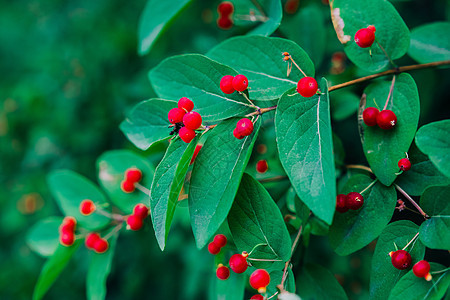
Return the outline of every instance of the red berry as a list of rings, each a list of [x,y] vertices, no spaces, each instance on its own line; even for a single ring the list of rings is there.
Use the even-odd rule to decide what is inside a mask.
[[[230,29],[233,25],[233,20],[228,16],[223,16],[218,19],[217,22],[218,27],[225,30]]]
[[[219,247],[216,243],[212,242],[208,244],[208,250],[211,254],[215,255],[219,253],[221,249],[221,247]]]
[[[362,207],[364,203],[364,199],[362,195],[356,192],[349,192],[351,193],[347,194],[346,205],[349,209],[356,210],[357,210]]]
[[[138,216],[133,214],[133,215],[128,216],[126,221],[127,225],[127,228],[132,229],[130,230],[136,231],[142,228],[143,224],[143,219]]]
[[[195,131],[187,128],[186,127],[182,127],[179,131],[179,135],[182,140],[187,143],[191,142],[195,137],[196,135]]]
[[[312,96],[315,95],[318,89],[318,85],[316,80],[314,78],[310,77],[303,77],[298,81],[297,86],[297,92],[302,96],[307,98]]]
[[[387,130],[391,129],[396,125],[397,119],[396,115],[390,110],[383,110],[378,114],[377,118],[377,122],[378,126],[382,129]]]
[[[225,246],[227,243],[227,237],[225,235],[221,234],[217,234],[214,238],[213,242],[218,246],[221,248]]]
[[[217,270],[216,269],[216,274],[219,279],[224,280],[228,279],[230,275],[230,272],[228,267],[224,266],[221,264],[219,264]]]
[[[403,250],[397,250],[397,251],[390,253],[391,257],[391,261],[394,267],[401,270],[408,269],[411,264],[412,260],[411,256],[407,251]]]
[[[375,31],[372,29],[366,28],[362,28],[357,31],[354,38],[357,45],[362,48],[366,48],[371,46],[375,40]]]
[[[262,295],[258,294],[254,295],[249,299],[253,300],[251,299],[260,300],[264,300],[264,297]]]
[[[89,215],[96,210],[96,207],[93,201],[88,199],[84,199],[80,204],[79,209],[81,213],[81,214],[85,215]]]
[[[429,274],[430,269],[430,265],[426,260],[422,260],[418,262],[413,266],[413,274],[420,278],[425,277]]]
[[[347,203],[347,195],[343,194],[338,194],[336,200],[336,210],[341,213],[343,213],[349,210],[346,203]]]
[[[198,129],[201,125],[202,124],[202,120],[201,115],[197,112],[192,111],[187,113],[186,113],[183,118],[183,122],[186,128],[193,130],[194,130]]]
[[[173,124],[177,123],[182,122],[183,118],[183,117],[185,114],[186,113],[185,110],[178,108],[174,108],[169,111],[168,116],[169,122]]]
[[[234,89],[241,92],[246,90],[248,86],[248,80],[246,76],[242,75],[238,75],[234,77],[232,83]]]
[[[85,244],[88,249],[94,249],[94,247],[98,239],[99,241],[100,237],[98,233],[91,233],[87,235],[85,239]]]
[[[294,14],[297,10],[299,6],[299,0],[288,0],[285,4],[284,8],[287,13],[290,14]]]
[[[194,108],[194,104],[193,101],[192,101],[186,97],[183,97],[179,99],[178,104],[178,108],[185,110],[186,112],[190,112]]]
[[[235,138],[239,139],[243,139],[245,136],[239,133],[237,128],[236,127],[233,131],[233,134]]]
[[[258,173],[265,173],[268,169],[268,164],[266,160],[259,160],[256,165],[256,169]]]
[[[134,192],[135,188],[134,182],[132,182],[128,180],[123,180],[121,183],[121,187],[122,191],[126,193],[130,193]]]
[[[73,232],[65,231],[63,231],[60,235],[60,241],[62,245],[66,246],[70,246],[74,243],[75,237]]]
[[[251,275],[249,280],[250,284],[254,289],[258,290],[259,293],[265,293],[266,289],[266,288],[270,282],[270,276],[268,272],[266,270],[262,269],[256,269]]]
[[[197,156],[203,145],[197,145],[195,149],[192,157],[190,163],[190,165],[193,164]]]
[[[230,94],[234,92],[235,90],[232,84],[234,77],[230,75],[225,75],[227,76],[223,76],[220,82],[220,90],[226,94]]]
[[[245,118],[238,120],[236,127],[236,132],[241,135],[246,136],[250,135],[253,132],[254,126],[251,120],[246,118]]]
[[[222,16],[227,16],[234,12],[234,7],[232,3],[228,1],[224,1],[219,4],[217,10]]]
[[[377,108],[373,107],[367,107],[363,112],[363,119],[364,123],[368,126],[373,126],[377,125],[377,117],[379,113],[379,111]]]
[[[136,205],[135,206],[133,210],[133,214],[141,218],[141,219],[145,219],[148,216],[149,212],[149,208],[145,205],[141,203],[140,203]]]
[[[243,255],[239,254],[235,254],[230,257],[229,264],[230,267],[234,272],[239,274],[245,272],[248,266],[247,261],[247,260]]]
[[[411,166],[411,163],[409,159],[407,158],[403,158],[401,159],[400,159],[398,163],[398,167],[401,169],[399,170],[406,171],[410,170]]]
[[[76,226],[77,223],[75,218],[70,216],[68,216],[64,218],[60,227],[60,231],[63,232],[72,232],[72,234],[75,230]]]
[[[94,247],[95,252],[99,253],[103,253],[106,252],[109,246],[108,241],[102,238],[99,238],[95,243],[93,249]]]
[[[136,168],[130,168],[125,171],[125,180],[127,180],[134,183],[139,182],[141,181],[142,177],[142,172],[140,169]]]

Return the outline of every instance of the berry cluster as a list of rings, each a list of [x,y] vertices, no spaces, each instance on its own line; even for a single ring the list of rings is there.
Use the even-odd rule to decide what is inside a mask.
[[[208,244],[208,250],[211,254],[215,255],[219,253],[222,247],[223,247],[227,244],[227,240],[226,236],[222,234],[219,234],[215,236],[212,242]]]
[[[297,86],[297,92],[303,97],[308,98],[313,96],[317,93],[318,89],[318,84],[316,80],[312,77],[303,77],[298,81]]]
[[[142,171],[137,168],[130,168],[126,170],[124,175],[124,179],[121,183],[121,187],[122,191],[126,193],[130,193],[134,192],[135,188],[135,184],[140,182],[142,178]]]
[[[97,253],[103,253],[107,251],[109,247],[109,244],[107,240],[103,238],[101,238],[99,234],[94,232],[88,234],[85,239],[85,245],[87,249],[93,250]]]
[[[96,207],[93,201],[89,199],[86,199],[82,201],[81,202],[79,207],[80,213],[86,216],[92,214],[96,209]]]
[[[217,24],[219,28],[224,29],[230,29],[233,25],[233,20],[231,16],[234,11],[234,7],[232,3],[228,1],[224,1],[219,4],[217,10],[219,14],[219,16],[217,20]]]
[[[237,122],[236,128],[233,131],[233,135],[238,139],[242,139],[247,136],[253,133],[254,127],[253,123],[250,119],[244,118]]]
[[[178,107],[170,110],[168,114],[168,118],[170,123],[174,124],[175,128],[173,132],[178,132],[179,137],[185,142],[188,143],[196,136],[195,130],[197,130],[202,124],[202,120],[201,116],[198,112],[192,111],[194,107],[194,103],[186,97],[182,97],[178,102]]]
[[[65,246],[72,246],[75,240],[75,230],[77,222],[76,222],[75,218],[68,216],[63,219],[62,223],[59,228],[59,235],[60,243]]]
[[[143,224],[143,220],[148,216],[149,212],[149,211],[148,207],[141,203],[135,206],[133,210],[133,214],[129,215],[126,220],[127,225],[127,229],[132,229],[130,230],[136,231],[142,228]]]
[[[346,195],[342,194],[338,194],[336,200],[336,210],[341,213],[347,212],[349,209],[353,210],[357,210],[361,208],[364,204],[364,200],[363,196],[359,193],[355,192],[351,192]]]
[[[380,112],[377,108],[373,107],[367,107],[363,112],[363,119],[364,123],[368,126],[373,126],[378,125],[381,129],[386,130],[392,129],[396,124],[397,122],[397,118],[395,114],[395,113],[390,110],[383,110]]]
[[[266,160],[259,160],[256,165],[256,170],[257,172],[263,174],[261,173],[265,173],[268,169],[268,164]]]
[[[367,28],[363,28],[358,30],[356,33],[354,38],[355,42],[358,46],[362,48],[366,48],[371,47],[375,40],[375,34],[376,30],[375,26],[371,25],[370,24]]]
[[[239,75],[234,76],[230,75],[226,75],[221,78],[220,84],[220,88],[223,93],[227,94],[231,94],[236,91],[241,92],[245,91],[248,87],[249,82],[248,81],[247,77],[244,75],[239,74]]]

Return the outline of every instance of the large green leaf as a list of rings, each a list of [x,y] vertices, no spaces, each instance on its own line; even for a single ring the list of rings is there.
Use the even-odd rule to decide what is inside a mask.
[[[228,95],[224,93],[220,90],[220,81],[223,76],[228,75],[237,75],[236,71],[229,67],[221,64],[202,55],[196,54],[190,54],[171,57],[162,62],[149,72],[149,78],[157,94],[163,98],[174,99],[178,99],[182,97],[187,97],[193,101],[195,105],[194,110],[201,114],[204,124],[211,124],[223,119],[250,112],[249,104],[244,97],[236,92]]]
[[[46,293],[60,274],[64,269],[79,246],[80,246],[81,242],[76,240],[72,246],[68,247],[64,246],[60,244],[57,248],[53,255],[48,259],[43,268],[40,274],[37,282],[34,289],[33,296],[33,300],[42,299]]]
[[[120,129],[135,146],[143,150],[147,149],[154,143],[169,137],[171,130],[167,127],[171,124],[168,119],[168,114],[171,109],[177,107],[177,102],[171,100],[157,99],[150,99],[139,103],[132,109],[125,120],[120,125]]]
[[[392,290],[389,296],[389,300],[398,300],[402,299],[419,300],[438,300],[442,299],[450,284],[450,270],[433,275],[432,281],[427,281],[423,278],[416,277],[411,269],[406,275],[401,278]],[[435,263],[430,263],[430,272],[441,271],[445,269],[445,266]]]
[[[426,63],[443,60],[450,60],[450,38],[449,34],[450,30],[450,22],[436,22],[434,23],[427,24],[414,28],[411,32],[411,44],[408,53],[413,59],[420,63]]]
[[[157,167],[152,184],[150,198],[152,221],[158,243],[161,249],[164,250],[165,245],[177,203],[189,165],[197,143],[197,138],[187,144],[178,138],[171,141],[163,158]]]
[[[344,213],[336,212],[333,222],[330,228],[329,237],[332,248],[340,255],[347,255],[356,251],[367,245],[379,235],[389,222],[394,212],[397,200],[395,188],[393,186],[387,187],[378,182],[363,193],[364,201],[362,208],[356,211],[350,210]],[[344,187],[341,193],[346,194],[350,192],[360,192],[366,188],[373,180],[369,177],[365,175],[356,175],[351,177]]]
[[[337,90],[331,94],[330,99],[331,111],[332,119],[336,121],[340,121],[345,119],[349,117],[354,114],[358,110],[360,99],[355,93],[345,90]]]
[[[417,132],[416,137],[416,144],[423,153],[429,156],[430,159],[434,164],[438,170],[448,177],[450,177],[450,141],[449,137],[450,133],[450,120],[443,120],[435,122],[422,126]]]
[[[244,274],[237,274],[231,271],[230,272],[230,277],[226,280],[222,280],[218,279],[215,273],[210,277],[209,292],[208,300],[227,300],[244,299],[244,293],[245,289],[246,277]]]
[[[86,178],[70,170],[59,170],[53,172],[48,175],[47,179],[50,190],[58,205],[62,212],[67,216],[73,216],[77,221],[77,225],[89,230],[95,230],[106,226],[110,221],[110,219],[96,212],[93,213],[87,216],[81,214],[79,207],[82,200],[89,199],[93,201],[97,207],[103,206],[102,210],[111,211],[110,207],[104,207],[107,203],[105,196],[95,184]]]
[[[388,186],[395,180],[399,171],[398,162],[401,158],[404,158],[414,138],[418,123],[420,111],[419,97],[416,84],[410,74],[403,73],[395,77],[393,92],[390,98],[386,109],[392,110],[397,115],[397,123],[394,128],[385,131],[377,126],[368,127],[365,123],[360,122],[360,129],[364,152],[368,162],[372,170],[381,183]],[[363,97],[367,100],[365,107],[378,107],[381,111],[384,107],[392,84],[392,80],[387,81],[379,81],[370,85],[365,89]]]
[[[256,122],[254,132],[240,141],[233,136],[233,131],[239,118],[233,118],[221,122],[213,129],[198,155],[193,168],[189,189],[189,210],[191,219],[191,223],[198,248],[202,248],[217,230],[226,218],[234,200],[243,173],[247,164],[260,127],[260,121]]]
[[[45,257],[50,256],[54,253],[57,248],[59,244],[59,228],[62,222],[63,218],[59,217],[49,217],[39,221],[31,227],[27,234],[26,240],[29,247],[34,251]]]
[[[148,0],[139,21],[139,54],[143,55],[149,52],[153,44],[163,30],[174,17],[192,0],[165,1],[153,0]]]
[[[389,252],[397,250],[396,246],[401,249],[416,235],[419,229],[417,225],[410,221],[402,220],[390,224],[384,229],[377,242],[374,254],[372,260],[372,267],[370,279],[370,299],[377,299],[382,300],[387,299],[392,289],[400,278],[408,272],[408,270],[399,270],[393,267],[389,253]],[[423,259],[425,251],[425,246],[418,240],[413,244],[414,247],[409,246],[406,250],[411,254],[412,258],[413,264]]]
[[[296,86],[299,79],[303,77],[302,73],[294,66],[288,78],[287,74],[287,69],[288,63],[283,60],[282,52],[288,52],[307,75],[314,77],[315,68],[312,62],[305,51],[293,42],[289,40],[278,38],[271,38],[254,36],[252,37],[244,36],[229,39],[223,42],[208,52],[208,57],[231,66],[239,72],[247,77],[249,81],[249,94],[251,99],[266,100],[278,99],[286,90]]]
[[[247,33],[249,35],[259,35],[268,36],[276,30],[280,24],[282,19],[282,6],[280,0],[264,0],[260,1],[257,1],[261,3],[261,7],[264,13],[264,15],[267,19],[260,25],[255,28]],[[253,11],[257,14],[260,14],[258,8],[254,7]],[[246,1],[248,6],[249,5],[249,1]],[[250,3],[254,3],[256,2],[250,1]]]
[[[265,244],[256,248],[250,257],[261,259],[269,259],[285,261],[289,260],[291,253],[291,240],[281,213],[277,206],[267,191],[261,184],[248,174],[244,174],[241,181],[235,200],[228,216],[228,224],[235,243],[240,253],[244,251],[250,252],[257,244]],[[253,266],[258,267],[258,261],[252,261]]]
[[[331,225],[335,208],[336,194],[335,170],[330,115],[330,110],[326,80],[322,79],[320,86],[322,94],[308,98],[304,98],[293,89],[288,91],[281,97],[276,111],[275,122],[278,148],[281,162],[298,195],[314,214]]]
[[[358,66],[372,72],[378,71],[388,66],[389,60],[375,41],[372,47],[372,55],[370,55],[369,48],[360,48],[354,41],[355,34],[359,29],[364,28],[370,25],[374,25],[376,29],[375,38],[385,50],[392,60],[402,57],[408,50],[410,41],[408,28],[398,13],[390,2],[386,0],[335,0],[330,2],[332,20],[339,40],[344,45],[344,49],[349,59]]]
[[[420,238],[424,245],[433,249],[441,249],[446,250],[450,249],[450,203],[449,199],[450,191],[450,185],[446,186],[440,187],[439,186],[427,188],[420,199],[420,203],[421,207],[431,218],[422,223],[420,227]]]
[[[154,169],[145,158],[128,150],[114,150],[103,153],[97,160],[98,176],[101,184],[114,204],[117,207],[127,214],[131,214],[135,205],[139,203],[142,203],[149,206],[149,195],[137,189],[131,193],[126,193],[121,190],[121,183],[124,178],[125,171],[130,168],[134,167],[140,169],[143,175],[140,184],[145,187],[150,188],[154,173]]]

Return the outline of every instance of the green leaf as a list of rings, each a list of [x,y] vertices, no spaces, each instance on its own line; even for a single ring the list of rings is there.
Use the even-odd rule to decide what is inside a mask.
[[[264,0],[260,1],[264,14],[267,18],[267,20],[246,34],[251,35],[259,35],[268,36],[276,30],[280,24],[282,19],[282,6],[280,0]],[[254,10],[258,15],[259,11],[256,6]]]
[[[413,142],[408,152],[408,155],[412,165],[410,170],[399,175],[395,182],[410,195],[415,196],[420,196],[427,187],[435,185],[446,185],[450,184],[450,178],[443,175],[435,166],[431,161],[428,156],[423,154]]]
[[[331,103],[331,111],[332,119],[336,121],[341,121],[349,117],[354,114],[358,110],[360,99],[355,93],[344,90],[337,90],[332,94],[330,98]]]
[[[416,145],[424,154],[428,155],[430,159],[434,164],[438,170],[448,177],[450,177],[450,139],[448,138],[450,134],[450,120],[443,120],[435,122],[422,126],[417,132],[416,137]]]
[[[333,24],[339,40],[344,46],[345,52],[349,59],[358,66],[369,71],[374,72],[381,70],[389,65],[389,61],[377,42],[381,45],[392,60],[402,57],[408,50],[410,41],[408,28],[396,10],[390,2],[386,0],[335,0],[330,2],[331,13]],[[371,47],[372,55],[370,55],[370,48],[360,48],[354,41],[355,34],[360,28],[365,28],[370,25],[374,25],[376,29],[375,37],[377,39]]]
[[[142,179],[139,183],[143,186],[149,188],[153,179],[154,169],[145,158],[128,150],[114,150],[103,153],[97,160],[98,176],[101,184],[110,198],[114,205],[127,214],[131,214],[135,205],[139,203],[142,203],[149,206],[149,195],[137,189],[131,193],[126,193],[121,190],[121,183],[124,179],[124,175],[126,170],[133,167],[140,169],[143,175]]]
[[[408,54],[415,60],[421,64],[445,60],[450,60],[450,37],[448,33],[450,32],[450,22],[434,22],[414,28],[411,32],[411,42]]]
[[[155,41],[171,20],[192,0],[170,1],[148,0],[147,3],[139,20],[139,54],[143,55],[149,52]]]
[[[392,94],[386,108],[393,111],[397,117],[397,122],[393,129],[388,130],[384,130],[376,126],[369,127],[365,123],[360,122],[360,130],[364,153],[372,170],[381,183],[388,186],[395,180],[399,171],[398,162],[401,158],[404,158],[414,138],[418,123],[420,111],[419,97],[416,84],[409,74],[403,73],[395,77],[395,81]],[[366,103],[365,107],[377,107],[382,110],[386,102],[392,84],[392,80],[387,81],[379,81],[371,84],[364,90],[363,101],[366,99]],[[359,113],[362,115],[363,106]]]
[[[89,230],[95,230],[106,226],[110,221],[110,219],[95,212],[87,216],[82,215],[79,209],[80,204],[82,200],[89,199],[93,201],[96,206],[101,207],[103,210],[110,211],[110,207],[102,207],[109,204],[108,203],[104,195],[96,185],[86,178],[70,170],[60,170],[52,172],[48,175],[47,180],[50,190],[58,205],[62,212],[67,216],[73,216],[77,221],[77,225]]]
[[[285,39],[253,36],[254,37],[244,36],[229,39],[223,42],[208,52],[208,57],[231,66],[239,72],[247,77],[249,81],[249,94],[251,99],[264,100],[270,100],[279,98],[285,91],[297,85],[298,80],[303,77],[301,72],[294,66],[288,78],[287,73],[288,63],[283,60],[283,52],[288,52],[307,75],[314,77],[315,70],[312,62],[305,51],[293,42]]]
[[[256,247],[249,258],[281,260],[283,262],[289,260],[291,253],[291,240],[282,215],[277,206],[265,188],[251,176],[245,173],[242,178],[235,200],[228,216],[228,224],[235,243],[240,252],[245,251],[250,252],[257,244],[266,244]],[[268,262],[251,261],[253,266],[267,268]]]
[[[389,222],[394,212],[397,200],[397,196],[394,186],[387,187],[378,182],[361,194],[365,200],[362,208],[356,211],[350,210],[344,213],[336,212],[333,223],[330,228],[329,237],[331,246],[335,250],[337,254],[344,256],[354,252],[366,246],[380,234]],[[344,187],[341,193],[346,194],[353,192],[361,192],[373,182],[371,178],[365,175],[356,175],[351,177]]]
[[[383,231],[378,239],[372,261],[372,266],[370,280],[370,299],[387,299],[391,291],[399,279],[409,271],[407,270],[399,270],[393,267],[389,253],[389,252],[397,250],[396,246],[401,249],[418,233],[418,226],[412,222],[407,220],[401,220],[389,224]],[[412,255],[412,265],[423,259],[425,252],[425,248],[420,240],[416,240],[412,249],[410,245],[406,250]]]
[[[220,81],[223,76],[228,75],[238,75],[236,71],[229,67],[221,64],[202,55],[196,54],[190,54],[171,57],[162,62],[149,72],[149,77],[155,91],[161,98],[178,99],[182,97],[187,97],[193,101],[195,105],[194,110],[201,114],[204,124],[212,124],[224,119],[238,115],[247,113],[251,111],[245,98],[237,92],[227,95],[220,90]]]
[[[106,289],[106,284],[107,278],[111,270],[112,260],[115,252],[115,248],[118,236],[115,232],[108,240],[109,246],[108,250],[104,253],[99,254],[92,251],[91,261],[89,265],[86,281],[87,299],[92,300],[101,300],[105,299],[107,290]]]
[[[171,100],[157,99],[148,99],[150,100],[143,101],[137,104],[130,112],[125,120],[120,125],[120,129],[135,146],[142,150],[146,150],[155,142],[168,138],[171,131],[169,127],[170,123],[168,119],[168,114],[171,108],[177,107],[177,102]]]
[[[181,191],[188,168],[197,144],[198,138],[196,138],[188,144],[178,138],[171,141],[163,158],[157,167],[153,181],[150,195],[151,213],[152,221],[158,243],[161,249],[164,250],[173,217],[178,201],[178,197]]]
[[[226,218],[234,200],[242,175],[249,160],[260,126],[260,121],[256,122],[253,133],[241,140],[236,139],[232,133],[239,118],[233,118],[228,120],[223,121],[213,128],[197,157],[193,168],[189,190],[189,210],[191,219],[191,223],[198,248],[202,248],[217,230]]]
[[[420,227],[420,238],[423,244],[428,247],[434,249],[441,249],[446,250],[450,249],[450,201],[448,201],[450,193],[450,185],[446,186],[440,187],[439,186],[427,188],[420,199],[420,206],[431,218],[422,223]]]
[[[226,280],[222,280],[218,279],[215,273],[210,277],[209,292],[208,300],[227,300],[244,299],[244,295],[246,280],[247,277],[243,274],[236,274],[230,270],[230,277]]]
[[[427,281],[423,278],[417,278],[411,269],[406,275],[401,278],[392,290],[389,296],[389,300],[404,299],[415,299],[438,300],[442,299],[450,284],[450,271],[448,270],[442,273],[434,274],[432,281]],[[430,263],[430,272],[440,271],[446,268],[438,263]]]
[[[298,195],[302,200],[312,211],[315,215],[327,223],[331,224],[335,208],[336,196],[335,172],[328,92],[326,79],[322,79],[320,87],[323,94],[308,98],[304,98],[293,89],[288,91],[280,98],[275,117],[275,122],[278,148],[281,162],[288,176]]]
[[[40,274],[37,282],[34,289],[33,296],[33,300],[42,299],[46,293],[63,270],[66,266],[70,260],[72,256],[78,248],[82,242],[76,240],[72,246],[68,247],[64,246],[60,244],[57,248],[53,255],[48,259],[43,268]]]
[[[272,295],[278,292],[278,290],[277,286],[281,283],[283,275],[283,270],[271,270],[269,273],[270,278],[270,282],[268,286],[267,285],[267,289],[266,293],[269,295]],[[288,268],[287,275],[287,277],[285,281],[285,289],[289,292],[295,292],[295,280],[294,275],[291,268]],[[257,268],[253,269],[251,270],[253,271]]]
[[[297,292],[302,300],[315,299],[348,299],[348,298],[344,290],[330,271],[318,264],[307,264],[302,270],[297,279]]]
[[[51,256],[55,251],[59,244],[59,226],[61,225],[63,218],[59,217],[49,217],[44,219],[40,220],[31,227],[27,234],[26,241],[28,245],[32,250],[45,257]]]

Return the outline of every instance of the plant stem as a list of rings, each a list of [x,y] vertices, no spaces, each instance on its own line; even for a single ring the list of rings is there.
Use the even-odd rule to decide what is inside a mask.
[[[418,231],[417,234],[407,243],[408,244],[404,246],[402,250],[404,250],[418,237],[419,233]]]
[[[447,268],[442,270],[431,272],[429,273],[431,274],[437,274],[449,271],[450,269],[450,268]]]
[[[373,174],[372,170],[368,167],[361,165],[346,165],[345,167],[349,169],[361,169],[369,172]]]
[[[108,240],[106,239],[108,239],[122,228],[123,224],[124,223],[118,223],[120,224],[116,225],[114,229],[109,232],[105,237],[104,235],[104,239]]]
[[[254,261],[261,261],[272,262],[277,261],[281,261],[283,260],[271,259],[260,259],[252,258],[248,257],[247,260]]]
[[[142,185],[138,183],[135,183],[135,187],[142,192],[147,195],[150,196],[150,190],[145,187]]]
[[[390,99],[392,96],[395,83],[396,76],[394,74],[393,78],[389,92],[387,99],[384,106],[383,110],[386,110],[388,104]]]
[[[385,50],[377,40],[376,42],[377,44],[383,52],[384,54],[388,59],[391,64],[394,68],[397,68],[397,66],[392,60]]]
[[[366,188],[359,193],[360,194],[362,194],[371,187],[379,180],[377,179],[376,179],[370,183]]]
[[[302,74],[306,77],[308,76],[304,73],[304,72],[296,63],[293,59],[292,56],[289,55],[289,57],[292,62]]]
[[[269,178],[260,179],[259,182],[265,183],[266,182],[272,182],[281,180],[286,179],[289,177],[282,175],[278,175],[280,176],[277,176]]]
[[[288,261],[286,262],[285,267],[283,273],[282,280],[280,285],[284,288],[284,283],[286,279],[287,275],[287,269],[292,258],[294,252],[296,248],[300,238],[302,231],[302,226],[300,226],[296,237],[291,248],[291,255]]]
[[[420,207],[403,189],[401,187],[394,183],[395,188],[407,199],[408,199],[413,206],[418,210],[425,219],[429,218],[429,217]]]
[[[255,245],[252,250],[248,253],[248,256],[250,256],[257,247],[262,246],[267,246],[267,244],[265,243],[261,243],[256,245]]]

